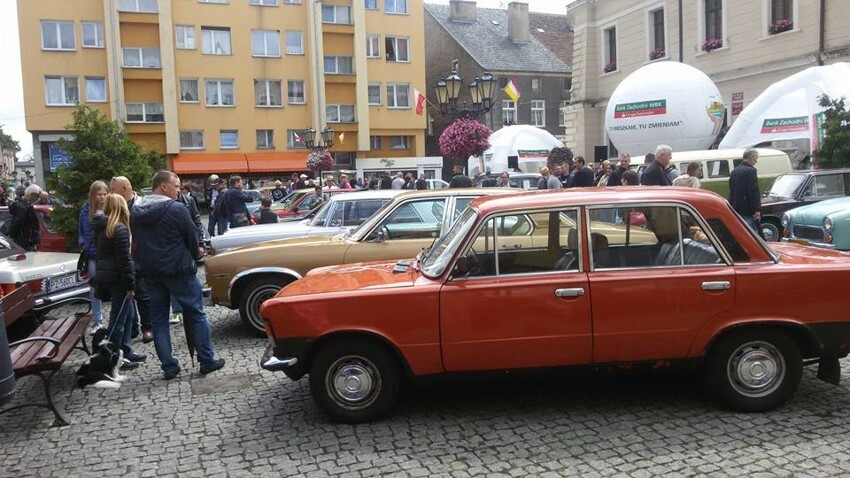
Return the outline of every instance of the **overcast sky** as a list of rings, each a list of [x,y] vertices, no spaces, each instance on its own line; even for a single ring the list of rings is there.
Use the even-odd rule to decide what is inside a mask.
[[[31,135],[26,131],[25,124],[18,32],[16,0],[0,0],[0,124],[5,132],[20,142],[22,150],[18,155],[20,160],[33,152]],[[527,0],[531,11],[564,14],[566,11],[564,6],[573,0]],[[479,6],[489,8],[504,8],[509,0],[477,0]],[[437,3],[448,4],[450,0],[426,0],[426,3]]]

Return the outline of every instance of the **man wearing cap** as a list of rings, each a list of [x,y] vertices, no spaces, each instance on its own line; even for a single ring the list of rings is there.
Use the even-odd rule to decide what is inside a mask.
[[[274,187],[271,191],[272,200],[276,202],[280,200],[285,196],[285,192],[282,187],[282,183],[279,179],[274,182]]]

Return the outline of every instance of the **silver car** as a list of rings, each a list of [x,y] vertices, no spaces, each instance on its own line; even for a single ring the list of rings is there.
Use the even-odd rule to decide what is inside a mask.
[[[267,241],[285,238],[318,235],[334,235],[359,225],[374,214],[382,206],[404,190],[372,190],[370,191],[359,191],[347,194],[336,194],[307,219],[299,221],[259,225],[230,229],[223,234],[212,238],[212,255],[224,252],[237,247]]]

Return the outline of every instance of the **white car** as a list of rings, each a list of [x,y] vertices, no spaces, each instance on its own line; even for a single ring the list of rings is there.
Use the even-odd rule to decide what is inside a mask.
[[[366,190],[343,194],[336,194],[306,220],[243,227],[230,229],[223,234],[212,238],[212,256],[240,246],[284,238],[319,235],[334,235],[359,225],[374,214],[382,206],[404,190]]]

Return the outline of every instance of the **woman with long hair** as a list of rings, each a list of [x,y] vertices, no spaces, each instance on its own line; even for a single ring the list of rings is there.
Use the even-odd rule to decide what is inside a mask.
[[[130,228],[130,216],[126,201],[120,194],[108,194],[105,201],[104,214],[95,218],[93,225],[93,234],[96,240],[98,254],[95,278],[98,293],[103,299],[107,292],[111,300],[111,307],[107,337],[122,348],[124,359],[121,369],[130,369],[138,367],[138,363],[146,360],[146,355],[134,353],[131,347],[132,326],[136,316],[134,301],[135,277],[135,267],[130,252],[131,237]]]
[[[89,199],[83,206],[78,219],[78,242],[81,250],[86,252],[88,257],[87,268],[88,277],[90,282],[90,293],[91,307],[94,323],[91,332],[103,326],[102,302],[95,296],[95,281],[97,252],[95,243],[92,236],[92,221],[97,214],[103,214],[106,197],[108,193],[107,185],[102,181],[94,181],[89,187]]]

